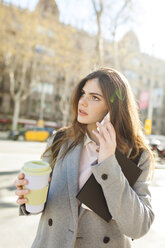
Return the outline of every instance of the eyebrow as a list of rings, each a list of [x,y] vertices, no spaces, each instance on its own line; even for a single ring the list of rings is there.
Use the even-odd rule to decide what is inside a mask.
[[[102,95],[98,93],[91,92],[88,94],[93,95],[97,95],[101,97],[104,97]],[[82,88],[81,91],[85,92]]]

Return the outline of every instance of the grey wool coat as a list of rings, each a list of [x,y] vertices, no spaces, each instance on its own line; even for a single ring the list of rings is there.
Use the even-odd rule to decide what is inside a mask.
[[[102,188],[106,199],[109,210],[113,217],[108,223],[106,222],[92,211],[78,206],[76,196],[78,192],[78,172],[80,156],[83,146],[83,141],[66,155],[63,160],[58,160],[54,168],[48,194],[46,205],[44,210],[41,216],[35,240],[32,245],[32,248],[102,248],[106,247],[113,248],[131,248],[132,239],[136,239],[141,237],[147,233],[154,219],[154,214],[152,210],[150,202],[151,198],[148,187],[149,183],[150,160],[148,154],[145,150],[141,155],[138,166],[142,169],[142,173],[132,189],[129,185],[116,159],[114,154],[102,162],[91,167],[93,173],[96,179]],[[24,205],[20,205],[20,215],[27,215]],[[102,174],[107,174],[107,179],[103,181]],[[66,145],[62,145],[58,157],[61,153]],[[48,146],[53,142],[53,137],[48,141]],[[45,157],[44,160],[50,162],[49,158]]]

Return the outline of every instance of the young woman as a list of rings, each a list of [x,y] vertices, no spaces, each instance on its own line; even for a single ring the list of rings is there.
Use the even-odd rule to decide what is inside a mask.
[[[57,131],[49,140],[47,148],[41,159],[48,161],[51,165],[53,169],[46,206],[41,216],[37,234],[32,246],[34,248],[99,248],[103,247],[122,248],[127,248],[131,247],[132,239],[140,238],[148,232],[154,219],[154,215],[151,205],[151,196],[148,187],[150,180],[150,173],[152,161],[152,154],[144,139],[138,113],[137,106],[129,85],[124,76],[114,69],[108,68],[102,68],[91,73],[81,80],[73,93],[71,104],[72,112],[72,117],[70,125]],[[86,207],[77,200],[76,195],[92,173],[99,184],[101,185],[112,219],[108,222]],[[136,165],[143,171],[132,188],[129,184],[128,181],[122,171],[115,154],[116,149],[130,159],[135,159],[140,155],[139,163]],[[24,180],[24,174],[20,174],[15,182],[17,188],[16,195],[19,196],[17,202],[20,206],[20,215],[28,215],[24,205],[27,201],[26,196],[27,192],[21,188],[29,182]],[[110,121],[104,117],[109,111],[110,115]],[[104,119],[104,125],[99,123]],[[96,129],[99,128],[100,132]]]

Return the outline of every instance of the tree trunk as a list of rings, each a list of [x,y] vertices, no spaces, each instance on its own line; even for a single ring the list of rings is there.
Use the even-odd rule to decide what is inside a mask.
[[[18,118],[19,118],[20,108],[20,97],[16,97],[18,98],[15,98],[14,103],[14,111],[13,118],[12,127],[12,131],[13,131],[17,130]]]
[[[116,35],[115,30],[112,35],[113,39],[112,43],[113,45],[113,51],[114,61],[114,65],[115,69],[120,70],[119,59],[118,46],[118,42],[116,40]]]
[[[97,39],[98,45],[97,43],[98,49],[98,59],[99,65],[102,65],[103,61],[103,41],[101,31],[101,19],[100,21],[101,17],[102,16],[98,16],[97,18],[98,26],[98,39],[97,37],[98,41]]]
[[[114,59],[115,69],[120,70],[119,60],[118,47],[118,42],[117,41],[115,42],[114,40],[113,44],[114,48]]]

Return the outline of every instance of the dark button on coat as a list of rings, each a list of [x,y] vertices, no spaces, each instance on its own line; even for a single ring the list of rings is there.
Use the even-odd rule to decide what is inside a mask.
[[[103,240],[104,243],[108,243],[110,240],[110,238],[106,236],[105,236]]]

